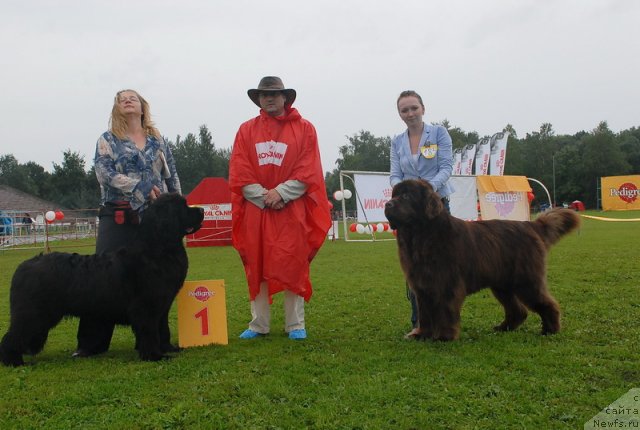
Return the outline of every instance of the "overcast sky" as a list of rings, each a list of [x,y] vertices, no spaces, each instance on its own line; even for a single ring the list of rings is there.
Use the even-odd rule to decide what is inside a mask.
[[[377,136],[392,136],[404,130],[395,107],[397,95],[406,88],[418,91],[426,102],[426,122],[448,120],[454,126],[489,136],[511,123],[521,138],[549,121],[558,135],[592,129],[605,119],[614,132],[640,125],[640,0],[441,0],[376,1],[372,0],[205,0],[201,1],[135,0],[3,0],[0,6],[0,155],[13,154],[21,164],[32,160],[51,172],[53,163],[61,164],[65,149],[81,153],[90,168],[98,136],[106,130],[115,92],[126,87],[136,89],[150,102],[152,115],[162,134],[172,140],[207,125],[218,148],[230,148],[239,125],[259,112],[245,94],[265,75],[277,75],[299,94],[294,106],[317,127],[324,171],[332,171],[346,137],[365,129]]]

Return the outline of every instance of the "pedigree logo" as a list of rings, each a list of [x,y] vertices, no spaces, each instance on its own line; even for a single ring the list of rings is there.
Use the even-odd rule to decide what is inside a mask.
[[[627,182],[622,184],[618,189],[610,188],[610,196],[614,197],[618,197],[627,203],[632,203],[637,199],[640,194],[640,189],[639,191],[635,184]]]
[[[199,286],[194,290],[189,292],[187,296],[193,297],[200,301],[204,302],[215,295],[215,291],[210,291],[204,286]]]
[[[267,142],[255,143],[256,152],[258,160],[258,164],[261,166],[271,164],[281,166],[287,150],[287,144],[281,142],[269,141]]]
[[[523,200],[523,196],[522,193],[512,192],[498,193],[490,192],[485,195],[485,201],[494,205],[496,211],[501,217],[505,217],[511,213],[515,208],[517,203]]]

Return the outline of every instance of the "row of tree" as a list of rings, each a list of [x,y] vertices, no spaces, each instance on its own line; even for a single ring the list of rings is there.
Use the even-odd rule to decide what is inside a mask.
[[[505,169],[505,175],[522,175],[539,180],[551,191],[556,203],[582,200],[589,209],[598,207],[600,177],[640,173],[640,128],[633,127],[614,134],[605,122],[601,122],[593,131],[581,131],[573,135],[556,135],[550,123],[542,124],[539,131],[525,134],[521,139],[509,124],[502,130],[509,132]],[[92,166],[87,170],[85,160],[77,152],[65,151],[61,165],[54,163],[51,174],[34,162],[20,164],[12,154],[0,155],[0,182],[36,196],[59,203],[62,208],[96,208],[99,203],[99,189]],[[228,177],[228,168],[231,149],[216,149],[211,133],[205,125],[201,125],[198,135],[189,133],[184,139],[177,135],[175,142],[168,140],[175,158],[184,194],[188,193],[205,177]],[[367,131],[361,131],[347,138],[347,143],[340,147],[335,169],[325,175],[328,196],[339,188],[339,173],[343,170],[388,172],[391,136],[377,137]],[[441,124],[447,128],[452,138],[454,149],[479,142],[480,136],[475,132],[466,132],[445,120]],[[355,198],[347,201],[348,209],[355,209]]]
[[[97,208],[100,201],[100,192],[93,165],[88,170],[84,159],[79,153],[68,150],[63,153],[63,160],[61,164],[53,163],[53,172],[47,172],[43,167],[31,161],[21,165],[12,154],[0,155],[0,184],[7,185],[27,193],[59,204],[61,208],[76,209]],[[231,149],[216,149],[211,134],[206,126],[202,125],[197,136],[191,133],[184,138],[178,135],[175,142],[165,138],[171,147],[176,163],[176,167],[180,177],[183,193],[187,194],[205,177],[228,177],[228,167]]]
[[[599,208],[600,191],[599,186],[601,177],[634,174],[640,174],[640,128],[635,127],[615,133],[610,130],[607,123],[603,121],[592,131],[582,131],[572,135],[556,135],[551,124],[547,123],[541,125],[539,131],[526,134],[525,138],[518,138],[517,132],[509,124],[501,131],[509,131],[509,135],[505,163],[505,175],[521,175],[538,180],[546,186],[552,195],[555,205],[580,199],[588,208]],[[325,179],[329,195],[339,188],[339,171],[344,170],[389,172],[389,154],[391,137],[376,137],[367,131],[360,131],[359,133],[347,138],[349,142],[339,149],[340,156],[333,171],[326,174]],[[454,150],[479,141],[481,137],[475,132],[466,132],[458,127],[452,127],[446,119],[441,124],[447,128],[452,138]],[[347,209],[355,209],[355,200],[346,201]],[[534,192],[541,196],[539,200],[546,201],[546,196],[542,198],[542,190],[536,190],[534,185]],[[345,187],[353,190],[353,186],[345,182]]]
[[[53,162],[53,173],[49,172],[35,162],[30,161],[21,165],[12,154],[0,155],[0,184],[7,185],[24,192],[58,204],[62,208],[74,209],[81,208],[98,208],[100,193],[93,166],[87,172],[84,158],[76,152],[67,151],[63,152],[63,162],[59,165]],[[30,209],[28,208],[10,208],[14,209]]]

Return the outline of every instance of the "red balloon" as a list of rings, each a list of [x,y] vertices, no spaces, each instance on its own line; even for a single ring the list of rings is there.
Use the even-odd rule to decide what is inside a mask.
[[[376,232],[377,230],[377,225],[375,224],[370,224],[369,226],[373,232]]]
[[[388,223],[384,223],[384,231],[388,231],[390,228]]]
[[[528,192],[527,194],[528,202],[531,203],[535,197],[536,196],[532,193],[534,192]]]
[[[349,231],[352,232],[356,232],[357,224],[354,223],[349,226]]]
[[[62,220],[64,217],[64,215],[62,211],[56,211],[55,214],[55,219],[58,220]]]

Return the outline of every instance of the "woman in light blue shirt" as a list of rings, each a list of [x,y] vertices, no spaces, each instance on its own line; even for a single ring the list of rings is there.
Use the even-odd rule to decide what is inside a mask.
[[[423,179],[430,183],[442,198],[445,206],[449,210],[448,199],[449,195],[454,191],[448,181],[453,169],[453,159],[452,140],[446,128],[440,125],[433,125],[425,124],[423,120],[425,109],[421,96],[414,91],[409,90],[401,93],[397,101],[398,114],[408,127],[404,132],[394,137],[391,143],[390,158],[390,183],[392,187],[405,179]],[[411,321],[414,329],[405,336],[414,337],[417,321],[417,309],[415,297],[409,288],[407,288],[407,295],[412,307]]]

